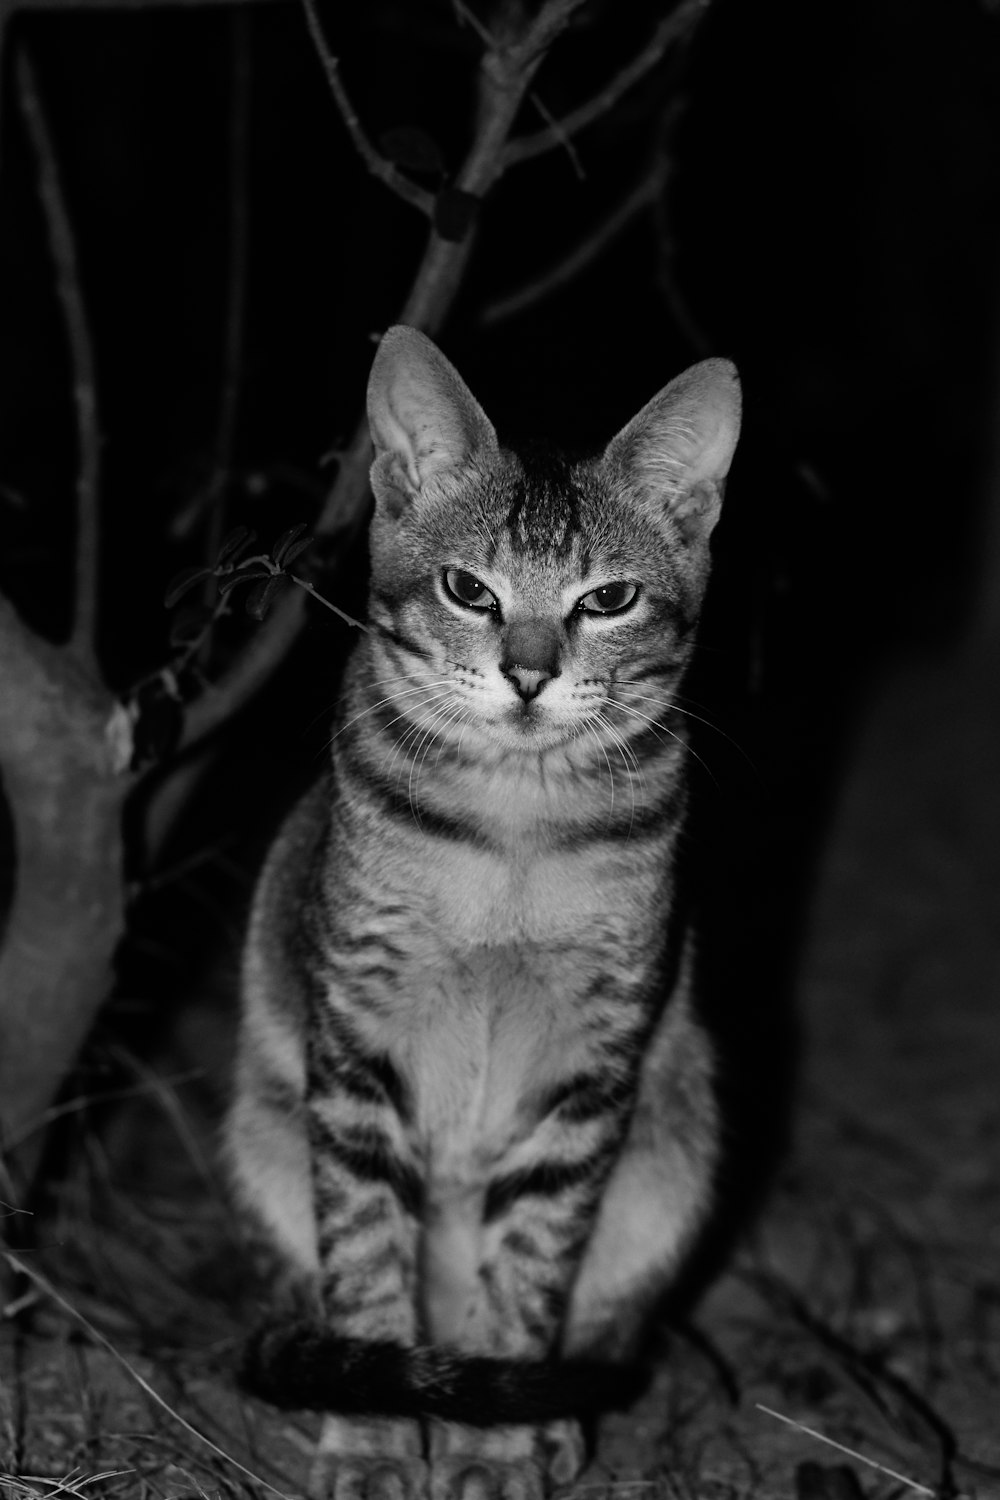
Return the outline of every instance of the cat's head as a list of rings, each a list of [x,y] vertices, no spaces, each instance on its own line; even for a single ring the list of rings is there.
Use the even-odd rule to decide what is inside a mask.
[[[521,457],[501,447],[490,421],[454,368],[429,339],[411,328],[395,327],[384,334],[369,382],[368,410],[375,455],[370,476],[376,503],[371,529],[371,617],[384,639],[396,638],[395,669],[409,650],[414,679],[440,683],[442,713],[456,728],[510,749],[542,750],[604,724],[612,734],[656,715],[650,707],[678,676],[689,654],[709,566],[709,542],[739,431],[740,393],[735,366],[718,358],[695,365],[660,391],[594,460]]]

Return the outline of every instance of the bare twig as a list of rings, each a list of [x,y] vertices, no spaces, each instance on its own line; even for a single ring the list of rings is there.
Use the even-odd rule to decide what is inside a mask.
[[[665,159],[658,159],[628,193],[591,232],[587,238],[575,244],[568,254],[522,286],[488,304],[479,316],[482,326],[492,326],[524,311],[568,283],[594,263],[636,216],[655,203],[669,173]]]
[[[213,444],[212,465],[207,479],[172,519],[169,532],[176,539],[187,537],[208,515],[210,525],[203,554],[210,559],[217,554],[225,525],[224,498],[232,479],[243,360],[248,272],[249,220],[249,130],[252,78],[252,60],[248,12],[239,8],[232,13],[229,130],[228,255],[220,401]]]
[[[792,1427],[806,1435],[900,1482],[918,1493],[934,1497],[938,1492],[913,1480],[902,1474],[880,1463],[794,1419],[784,1415],[757,1401],[756,1408],[762,1412]]]
[[[545,122],[553,140],[553,148],[560,146],[565,150],[576,178],[580,182],[584,181],[586,176],[581,159],[571,138],[564,128],[562,122],[552,115],[537,91],[532,91],[529,97],[533,106]]]
[[[569,156],[575,174],[581,182],[585,176],[581,162],[573,144],[563,132],[560,123],[550,112],[544,102],[536,91],[530,91],[528,97],[535,108]],[[453,8],[460,19],[476,32],[488,51],[495,51],[499,45],[495,36],[483,23],[477,15],[460,0],[453,0]]]
[[[683,0],[680,4],[659,23],[646,45],[594,96],[542,131],[519,137],[508,144],[504,153],[504,168],[532,159],[565,144],[566,140],[608,113],[628,90],[656,66],[675,42],[688,39],[709,7],[711,0]]]
[[[367,169],[400,198],[429,217],[433,214],[434,196],[414,182],[376,149],[366,134],[340,77],[339,60],[332,55],[326,42],[314,0],[304,0],[307,26],[325,73],[332,95],[352,141]]]
[[[78,465],[76,489],[76,535],[75,602],[71,646],[76,657],[92,666],[95,660],[95,631],[98,590],[100,533],[100,434],[98,425],[95,364],[92,341],[82,293],[75,242],[56,159],[53,141],[41,101],[34,68],[23,45],[17,56],[16,75],[20,106],[39,167],[38,192],[46,221],[49,243],[56,271],[56,291],[62,307],[71,364],[76,414]]]
[[[520,34],[506,35],[488,46],[480,63],[475,131],[454,186],[470,200],[481,201],[505,169],[504,150],[516,117],[545,54],[585,0],[548,0]],[[200,741],[249,701],[282,662],[301,630],[305,609],[304,590],[287,590],[276,602],[265,628],[254,635],[227,673],[187,710],[183,743],[184,749]],[[433,334],[440,327],[459,288],[475,235],[474,224],[462,238],[447,238],[434,226],[398,320]],[[366,418],[362,417],[340,459],[337,476],[314,528],[320,537],[351,536],[361,522],[367,494],[371,446]],[[331,76],[325,42],[320,49],[336,99],[336,65]],[[306,0],[308,17],[316,22],[311,0]]]

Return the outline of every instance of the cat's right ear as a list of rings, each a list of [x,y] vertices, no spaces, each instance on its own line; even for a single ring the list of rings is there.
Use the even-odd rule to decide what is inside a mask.
[[[739,437],[741,413],[741,387],[736,367],[727,359],[711,358],[689,368],[658,393],[607,446],[603,461],[657,518],[675,527],[685,543],[705,543],[720,514],[724,484]]]
[[[476,454],[496,454],[499,445],[493,426],[455,369],[429,338],[413,328],[400,325],[389,328],[381,339],[370,374],[367,402],[369,423],[375,454],[371,470],[371,486],[378,506],[397,518],[413,500],[446,486],[449,478],[458,476]]]

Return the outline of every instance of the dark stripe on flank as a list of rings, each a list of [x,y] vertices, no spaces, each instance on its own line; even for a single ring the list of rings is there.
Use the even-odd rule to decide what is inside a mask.
[[[525,1197],[555,1197],[568,1189],[590,1182],[598,1170],[603,1152],[598,1151],[580,1161],[569,1163],[546,1161],[526,1170],[496,1178],[488,1185],[483,1212],[484,1222],[489,1223],[502,1215],[519,1199]]]
[[[358,1039],[343,1016],[331,1009],[326,1009],[318,1022],[309,1059],[309,1095],[328,1095],[340,1088],[353,1096],[378,1103],[389,1103],[404,1123],[411,1118],[413,1106],[409,1086],[386,1054],[368,1050]]]
[[[524,1259],[537,1260],[546,1258],[542,1253],[534,1238],[518,1227],[511,1227],[504,1235],[502,1246],[503,1250],[514,1256]]]
[[[543,1099],[540,1110],[541,1117],[558,1112],[562,1121],[569,1123],[584,1123],[608,1114],[617,1114],[628,1102],[632,1093],[632,1087],[620,1079],[597,1073],[579,1073],[566,1080],[555,1088]]]
[[[394,1107],[401,1120],[406,1121],[412,1116],[412,1100],[409,1089],[405,1080],[385,1054],[369,1054],[366,1058],[365,1065],[369,1074],[373,1078]]]
[[[339,1058],[332,1063],[329,1076],[330,1091],[339,1090],[358,1101],[382,1105],[388,1102],[392,1103],[398,1114],[403,1115],[397,1103],[379,1076],[377,1071],[366,1064],[359,1064],[348,1058]],[[402,1082],[392,1069],[392,1083],[402,1091]]]
[[[384,1184],[391,1189],[405,1210],[415,1216],[420,1214],[423,1202],[423,1183],[415,1169],[398,1157],[386,1139],[378,1131],[354,1128],[335,1131],[319,1117],[313,1116],[313,1123],[322,1138],[318,1145],[323,1154],[343,1167],[359,1182]]]

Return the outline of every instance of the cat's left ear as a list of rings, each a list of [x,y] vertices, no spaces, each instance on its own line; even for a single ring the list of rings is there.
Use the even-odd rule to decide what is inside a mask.
[[[445,485],[450,477],[458,477],[474,455],[496,455],[499,445],[493,426],[457,371],[429,338],[413,328],[397,325],[387,330],[378,347],[368,384],[368,417],[375,455],[370,478],[376,501],[394,517],[400,515],[411,501]]]
[[[675,521],[687,541],[706,541],[719,516],[725,482],[740,431],[741,391],[737,369],[729,360],[713,358],[692,366],[660,391],[608,445],[603,464],[663,518]]]

